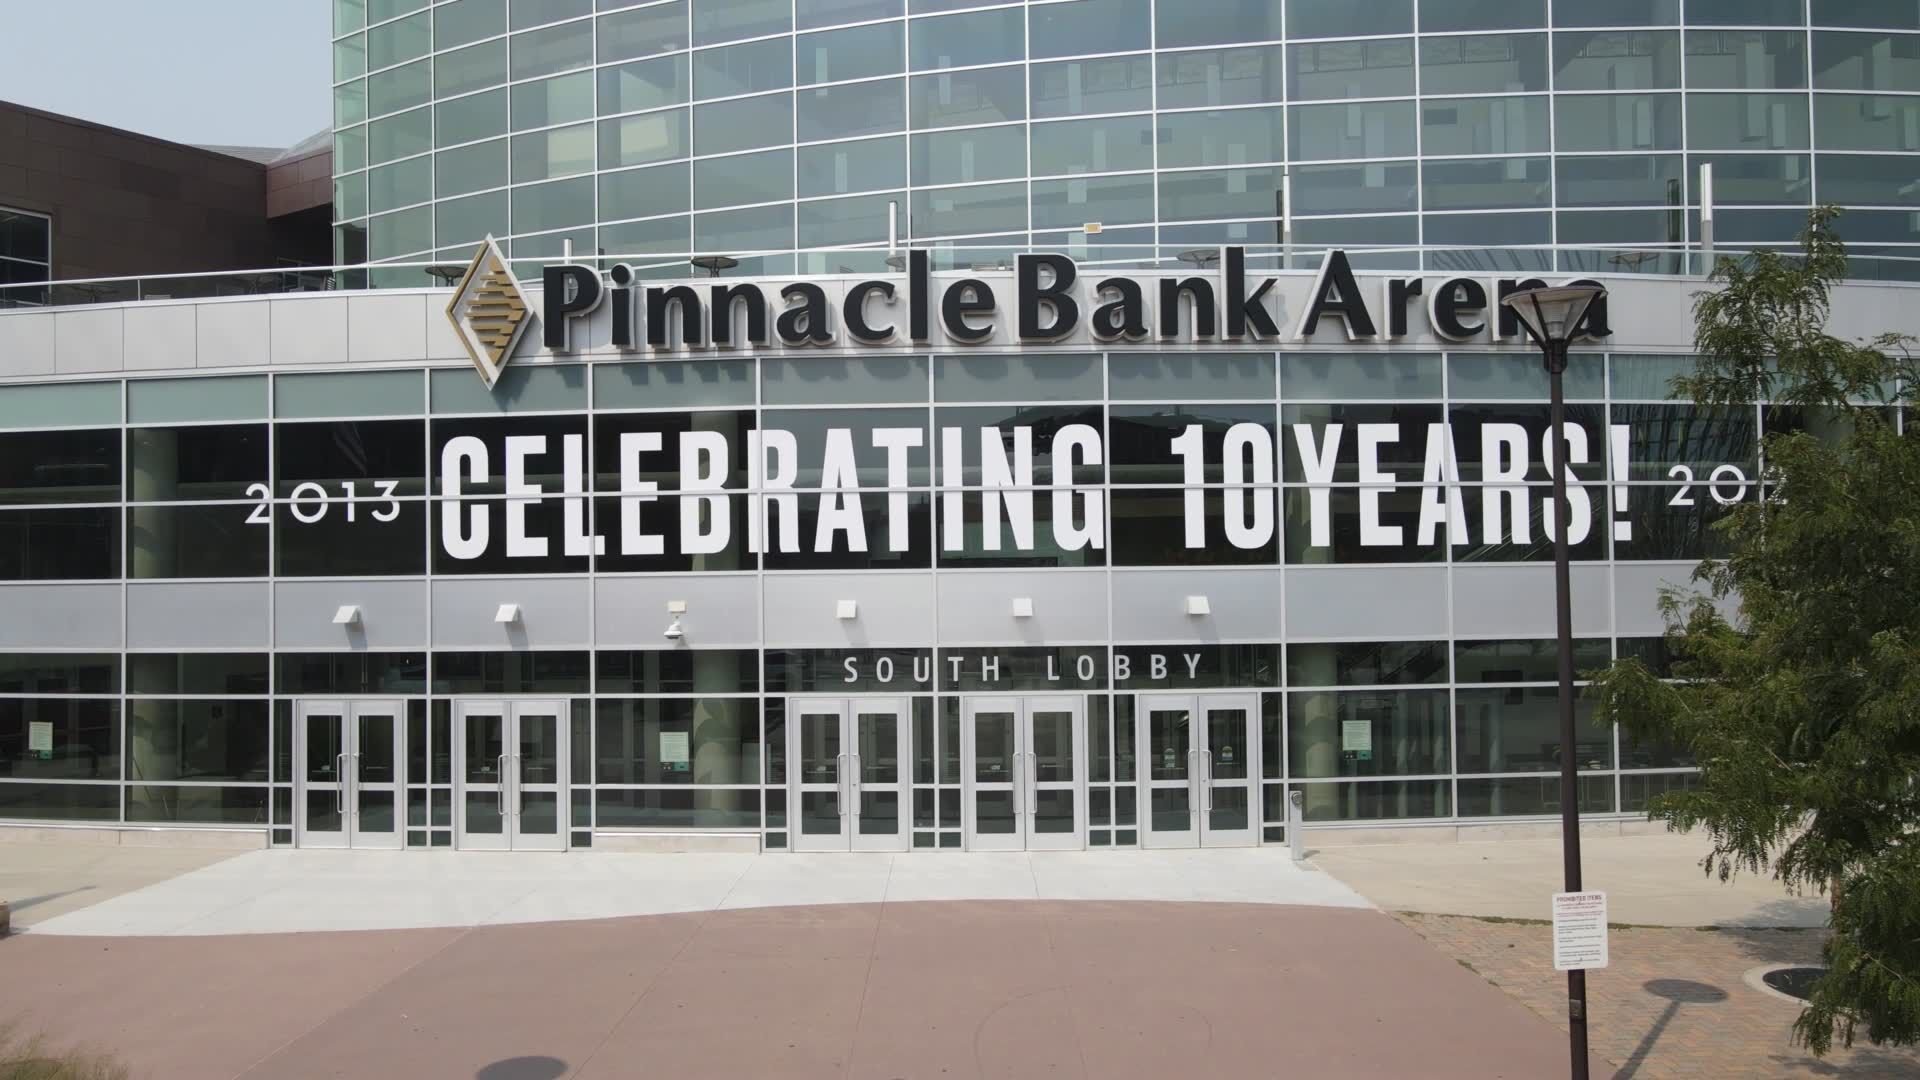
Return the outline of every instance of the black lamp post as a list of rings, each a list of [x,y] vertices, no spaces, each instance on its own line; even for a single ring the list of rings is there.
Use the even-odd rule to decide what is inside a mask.
[[[1565,892],[1582,892],[1571,622],[1569,536],[1571,514],[1566,485],[1568,449],[1565,431],[1563,375],[1568,363],[1568,350],[1592,303],[1606,294],[1597,284],[1521,290],[1505,297],[1501,302],[1516,314],[1535,343],[1541,348],[1550,384],[1550,430],[1552,434],[1553,535],[1560,742],[1561,806]],[[1569,1027],[1572,1079],[1588,1080],[1589,1067],[1585,971],[1568,971]]]

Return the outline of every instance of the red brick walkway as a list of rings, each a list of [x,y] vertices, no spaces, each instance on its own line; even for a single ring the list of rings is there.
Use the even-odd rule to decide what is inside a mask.
[[[1914,1080],[1920,1076],[1920,1051],[1879,1049],[1864,1042],[1818,1060],[1791,1043],[1790,1028],[1798,1013],[1797,1006],[1753,989],[1742,980],[1745,972],[1763,965],[1817,963],[1822,939],[1819,931],[1614,928],[1610,940],[1610,967],[1588,974],[1590,1051],[1615,1064],[1614,1080],[1696,1080],[1700,1078],[1833,1078],[1837,1080]],[[1547,925],[1404,913],[1398,917],[1446,955],[1471,968],[1565,1032],[1566,977],[1551,967],[1551,931]]]
[[[1389,915],[1358,909],[1175,903],[944,902],[743,910],[598,921],[410,931],[130,939],[22,935],[0,942],[0,1016],[22,1016],[60,1041],[83,1039],[133,1065],[135,1077],[200,1080],[321,1077],[506,1080],[593,1078],[1094,1078],[1257,1077],[1530,1080],[1564,1074],[1564,1036],[1508,996],[1434,950]]]

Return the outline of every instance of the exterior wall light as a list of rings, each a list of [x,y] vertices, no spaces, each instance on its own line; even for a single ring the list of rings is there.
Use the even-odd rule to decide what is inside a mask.
[[[855,600],[844,599],[837,601],[836,609],[836,617],[840,620],[855,620],[858,615],[858,606]]]
[[[1204,595],[1186,597],[1186,613],[1190,616],[1206,616],[1211,614],[1210,599]]]
[[[1034,606],[1031,598],[1019,597],[1012,600],[1012,613],[1014,618],[1032,618],[1034,613]]]
[[[496,624],[511,625],[517,625],[523,620],[520,605],[508,603],[499,605],[493,619]]]
[[[360,607],[356,605],[344,605],[338,607],[332,618],[332,625],[355,628],[362,626],[362,615]]]

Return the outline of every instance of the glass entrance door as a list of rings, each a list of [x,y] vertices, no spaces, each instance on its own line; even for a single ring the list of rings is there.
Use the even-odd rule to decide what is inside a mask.
[[[1146,847],[1252,846],[1258,842],[1254,818],[1257,699],[1252,695],[1140,696],[1138,709],[1147,805],[1142,840]]]
[[[470,850],[566,850],[567,836],[564,826],[566,743],[565,703],[556,701],[500,701],[456,701],[455,768],[459,786],[455,794],[456,846]]]
[[[790,704],[788,759],[794,763],[791,798],[797,810],[797,826],[793,834],[793,850],[826,850],[905,851],[910,846],[905,817],[907,798],[904,763],[907,757],[907,704],[898,698],[795,699]]]
[[[399,849],[403,840],[399,819],[401,780],[399,773],[402,703],[394,701],[299,701],[295,707],[296,843],[302,847],[335,848]]]
[[[1085,846],[1085,749],[1082,699],[1061,697],[973,697],[964,701],[962,731],[962,770],[965,783],[963,820],[969,850],[1077,850]]]

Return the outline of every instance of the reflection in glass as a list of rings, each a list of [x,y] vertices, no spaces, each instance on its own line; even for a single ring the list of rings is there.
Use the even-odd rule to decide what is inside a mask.
[[[982,711],[973,713],[975,781],[979,783],[1011,783],[1014,779],[1013,757],[1015,750],[1015,714],[1008,712],[990,712]]]

